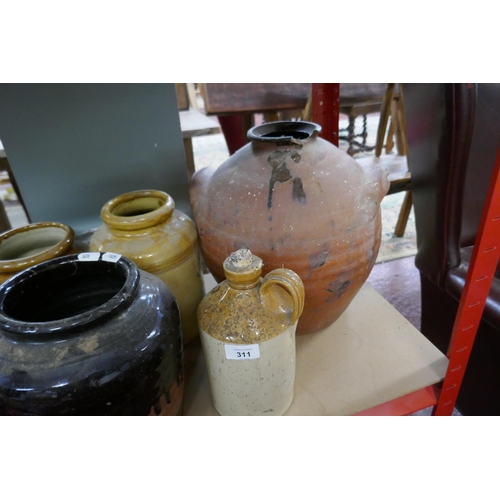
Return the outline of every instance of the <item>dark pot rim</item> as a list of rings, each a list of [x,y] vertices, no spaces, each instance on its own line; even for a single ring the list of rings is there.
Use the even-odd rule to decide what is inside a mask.
[[[16,338],[25,338],[25,340],[55,340],[62,331],[66,332],[76,330],[99,321],[125,307],[133,301],[138,287],[140,276],[138,267],[129,259],[123,256],[104,252],[87,252],[78,254],[60,257],[31,267],[15,275],[0,286],[0,328],[6,333],[16,334]],[[31,279],[43,273],[51,272],[58,267],[66,271],[70,265],[73,269],[77,266],[84,270],[87,265],[90,272],[98,266],[109,267],[110,272],[118,272],[125,276],[125,280],[120,290],[109,299],[100,305],[84,312],[60,319],[37,322],[23,321],[12,317],[5,312],[5,302],[13,290],[24,285]],[[93,260],[87,260],[88,256]]]
[[[247,133],[247,138],[252,141],[257,141],[266,143],[287,144],[302,144],[317,136],[322,130],[321,126],[313,122],[301,121],[276,121],[262,124],[249,129]]]

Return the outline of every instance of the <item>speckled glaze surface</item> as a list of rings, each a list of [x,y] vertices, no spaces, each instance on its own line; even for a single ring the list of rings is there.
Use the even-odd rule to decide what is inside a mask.
[[[305,307],[297,328],[297,334],[312,333],[324,329],[336,320],[349,304],[366,280],[376,260],[381,238],[381,223],[380,202],[389,189],[386,171],[378,167],[368,168],[360,166],[354,159],[317,135],[320,130],[319,126],[306,122],[274,122],[255,127],[247,133],[252,142],[239,150],[217,169],[205,168],[196,173],[190,185],[190,198],[198,230],[202,252],[207,265],[217,281],[224,280],[223,263],[226,256],[240,248],[247,248],[264,260],[263,276],[273,269],[284,267],[292,270],[300,276],[305,286]]]
[[[210,383],[213,404],[220,415],[282,415],[289,407],[293,399],[295,372],[295,334],[298,319],[302,313],[304,302],[304,287],[298,275],[287,269],[275,269],[261,279],[262,260],[245,249],[234,253],[224,262],[225,280],[204,297],[198,308],[201,340]]]
[[[121,195],[105,203],[100,215],[104,223],[93,234],[90,241],[90,251],[109,252],[125,255],[137,264],[139,268],[156,275],[165,282],[174,295],[180,308],[184,343],[188,343],[198,336],[197,307],[204,295],[204,288],[201,270],[200,251],[197,232],[193,221],[186,215],[175,209],[174,201],[167,193],[153,190],[142,190]]]
[[[139,269],[128,259],[121,257],[106,260],[105,254],[96,254],[86,261],[87,253],[58,258],[21,272],[0,287],[0,414],[7,415],[178,415],[181,410],[183,393],[182,344],[178,307],[172,294],[160,279]]]
[[[75,253],[73,246],[75,236],[73,229],[64,224],[56,222],[41,222],[27,225],[8,231],[0,235],[0,283],[4,282],[17,273],[37,264],[68,254]]]

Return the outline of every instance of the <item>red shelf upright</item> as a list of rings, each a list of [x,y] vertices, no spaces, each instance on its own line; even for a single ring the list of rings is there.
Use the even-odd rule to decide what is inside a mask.
[[[386,415],[407,414],[421,408],[434,405],[432,414],[438,416],[451,415],[455,406],[470,355],[500,255],[500,146],[497,153],[491,179],[473,252],[453,329],[447,354],[449,364],[444,380],[439,386],[430,386],[416,392],[359,413],[357,415]],[[338,147],[340,84],[312,83],[312,121],[322,126],[321,136]]]
[[[451,415],[458,395],[489,292],[500,255],[500,146],[496,158],[476,240],[457,313],[447,354],[449,364],[445,378],[442,384],[438,402],[433,411],[433,415],[440,416]]]

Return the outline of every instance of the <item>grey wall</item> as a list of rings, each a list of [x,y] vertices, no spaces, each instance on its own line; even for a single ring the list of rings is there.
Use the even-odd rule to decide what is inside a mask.
[[[189,205],[187,171],[175,91],[175,84],[0,84],[0,137],[32,221],[59,221],[72,226],[78,234],[101,224],[100,211],[105,202],[119,194],[139,189],[159,189],[167,192],[174,198],[177,208],[191,216]]]

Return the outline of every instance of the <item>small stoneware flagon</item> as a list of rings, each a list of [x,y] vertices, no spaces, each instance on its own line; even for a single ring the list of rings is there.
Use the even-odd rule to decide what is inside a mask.
[[[205,296],[198,308],[201,340],[210,384],[213,403],[220,415],[236,415],[265,416],[282,415],[293,401],[295,374],[295,334],[298,320],[303,310],[304,302],[304,286],[299,276],[291,270],[281,268],[271,271],[262,279],[262,260],[244,248],[231,254],[224,262],[225,280]]]

